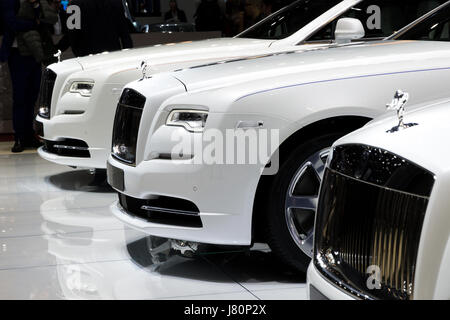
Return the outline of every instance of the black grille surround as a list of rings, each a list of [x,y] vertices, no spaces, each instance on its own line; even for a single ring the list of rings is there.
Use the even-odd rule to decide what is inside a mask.
[[[118,104],[116,111],[113,128],[112,143],[112,156],[119,161],[129,165],[136,165],[136,152],[138,135],[141,118],[146,99],[143,95],[132,89],[126,88],[123,92]]]
[[[152,199],[139,199],[128,196],[122,193],[118,193],[120,205],[128,215],[139,218],[152,223],[186,227],[197,228],[201,228],[203,227],[198,208],[195,204],[190,201],[178,198],[162,196],[156,196]]]
[[[39,114],[42,118],[49,119],[51,114],[51,102],[54,88],[57,76],[55,72],[47,68],[43,72],[41,81],[41,85],[40,90],[38,102]],[[45,114],[40,111],[44,109],[49,110]]]
[[[409,300],[414,298],[414,280],[417,256],[423,223],[434,181],[434,174],[400,157],[385,150],[368,146],[354,144],[339,146],[334,149],[332,158],[325,172],[321,190],[317,212],[315,230],[314,264],[321,274],[335,285],[358,298],[369,299]]]

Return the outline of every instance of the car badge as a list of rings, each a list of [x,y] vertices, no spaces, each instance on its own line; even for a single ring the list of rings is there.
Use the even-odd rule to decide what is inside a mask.
[[[142,78],[139,80],[141,81],[145,79],[146,79],[150,78],[149,71],[150,71],[150,67],[148,63],[146,61],[142,61],[140,67],[140,69],[142,73]]]
[[[386,105],[387,110],[396,110],[399,122],[397,126],[394,127],[387,131],[387,133],[393,133],[415,126],[419,124],[415,123],[404,123],[405,106],[407,103],[409,99],[409,94],[406,92],[401,91],[403,90],[397,90],[391,103]]]
[[[53,56],[56,58],[57,58],[59,64],[61,61],[61,57],[62,53],[61,50],[58,50],[57,53],[56,52]]]

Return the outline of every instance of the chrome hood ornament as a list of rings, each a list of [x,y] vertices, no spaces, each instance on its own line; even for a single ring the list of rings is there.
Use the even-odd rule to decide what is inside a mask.
[[[387,131],[389,133],[393,133],[418,125],[417,123],[404,123],[405,106],[407,103],[409,99],[409,94],[406,92],[401,91],[403,90],[397,90],[391,103],[387,104],[386,106],[387,110],[396,110],[399,121],[398,125],[394,127]]]
[[[150,73],[150,67],[147,61],[142,61],[139,69],[140,69],[142,73],[142,77],[139,81],[150,78],[149,71]]]
[[[56,52],[53,56],[56,58],[57,58],[59,64],[61,61],[61,57],[62,53],[61,50],[58,50],[57,53]]]

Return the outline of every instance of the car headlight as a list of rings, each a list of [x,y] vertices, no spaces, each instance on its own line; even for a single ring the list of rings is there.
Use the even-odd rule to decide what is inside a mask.
[[[166,122],[166,125],[173,126],[178,126],[183,127],[187,130],[191,132],[202,132],[204,129],[208,115],[208,112],[204,111],[196,110],[173,110],[169,115]]]
[[[38,112],[39,116],[41,116],[43,118],[49,119],[50,117],[50,111],[49,107],[44,106],[40,106]]]
[[[72,83],[69,90],[72,93],[77,93],[85,97],[89,97],[92,95],[92,91],[94,86],[94,82],[88,81],[76,81]]]

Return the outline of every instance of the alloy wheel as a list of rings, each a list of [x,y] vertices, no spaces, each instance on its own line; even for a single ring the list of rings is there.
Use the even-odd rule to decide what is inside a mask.
[[[313,249],[314,222],[316,209],[317,209],[318,197],[320,186],[323,176],[327,158],[330,152],[330,147],[319,151],[314,154],[301,164],[290,183],[288,189],[285,202],[285,215],[287,224],[291,237],[297,245],[307,256],[311,257]]]

